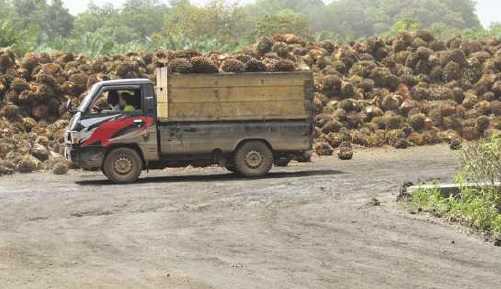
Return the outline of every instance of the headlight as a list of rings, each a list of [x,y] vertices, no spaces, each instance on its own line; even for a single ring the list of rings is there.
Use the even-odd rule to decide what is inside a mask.
[[[77,144],[79,140],[79,136],[78,132],[68,132],[66,138],[66,142],[69,144]]]

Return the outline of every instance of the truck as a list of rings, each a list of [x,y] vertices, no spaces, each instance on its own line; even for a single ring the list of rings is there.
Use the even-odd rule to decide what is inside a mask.
[[[136,181],[143,170],[190,166],[202,167],[218,165],[244,177],[259,177],[268,173],[273,165],[285,165],[296,156],[302,155],[312,149],[314,83],[312,72],[274,72],[240,73],[184,74],[173,73],[166,67],[156,69],[156,84],[148,79],[121,79],[98,82],[91,87],[78,107],[68,107],[73,114],[65,133],[65,157],[79,168],[101,170],[110,181],[117,183],[128,183]],[[118,94],[121,105],[113,103]]]

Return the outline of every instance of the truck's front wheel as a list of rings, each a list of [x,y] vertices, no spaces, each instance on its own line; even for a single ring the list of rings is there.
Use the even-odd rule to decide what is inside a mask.
[[[118,183],[129,183],[134,182],[138,178],[141,173],[142,169],[142,160],[138,153],[134,150],[129,148],[117,148],[108,153],[104,161],[103,169],[103,173],[113,182]]]
[[[243,144],[239,147],[235,153],[234,159],[236,171],[242,175],[248,177],[258,177],[267,174],[270,170],[273,164],[273,154],[271,150],[264,142],[258,141],[248,141]]]

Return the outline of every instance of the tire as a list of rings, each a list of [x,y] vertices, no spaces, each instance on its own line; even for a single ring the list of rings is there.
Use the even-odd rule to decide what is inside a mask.
[[[302,163],[311,162],[312,155],[312,151],[306,151],[298,155],[294,158],[295,160]]]
[[[106,178],[107,176],[108,178],[107,173],[104,169],[104,164],[102,168],[101,169],[101,170],[104,176],[105,174]]]
[[[224,167],[229,171],[233,173],[237,173],[236,169],[234,165],[228,165]]]
[[[274,165],[278,167],[287,167],[291,160],[290,158],[279,158],[274,161]]]
[[[231,164],[224,167],[230,172],[238,176],[242,176],[242,175],[237,169],[234,163]]]
[[[235,168],[237,172],[243,176],[248,177],[259,177],[267,174],[270,170],[273,164],[273,154],[271,150],[264,142],[260,141],[248,141],[241,145],[236,151],[234,156]]]
[[[129,148],[117,148],[108,153],[104,161],[103,168],[103,173],[107,176],[109,180],[115,183],[130,183],[136,181],[141,173],[143,164],[141,158],[138,153],[134,150]]]

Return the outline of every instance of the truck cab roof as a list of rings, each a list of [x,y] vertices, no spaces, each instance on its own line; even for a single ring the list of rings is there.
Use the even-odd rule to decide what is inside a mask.
[[[118,88],[129,88],[133,86],[138,86],[146,84],[154,84],[151,80],[144,78],[136,78],[132,79],[122,79],[108,80],[95,83],[90,89],[87,93],[86,97],[82,101],[78,109],[79,111],[84,112],[91,103],[93,97],[97,94],[99,90],[104,89],[108,89],[109,87],[113,87],[113,89]]]
[[[120,85],[137,85],[146,84],[150,84],[154,83],[150,80],[145,78],[136,78],[132,79],[119,79],[102,81],[98,83],[100,87],[101,86],[105,86]]]

